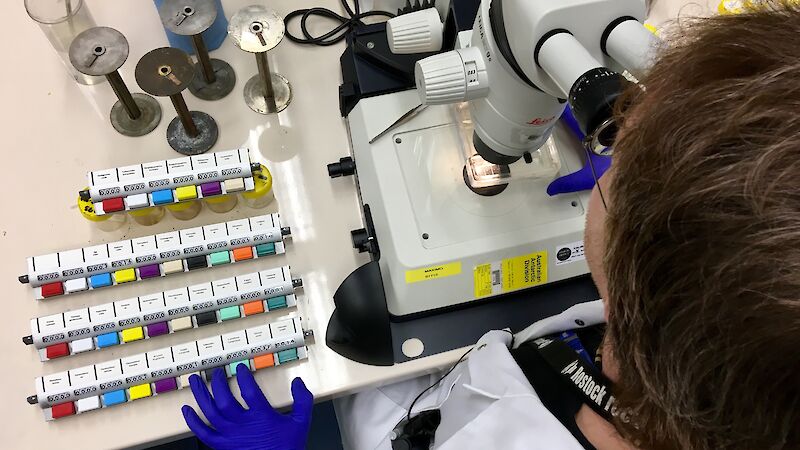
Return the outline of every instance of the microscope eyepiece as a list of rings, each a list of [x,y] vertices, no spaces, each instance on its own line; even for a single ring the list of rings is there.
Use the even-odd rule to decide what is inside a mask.
[[[614,105],[617,99],[627,86],[629,82],[620,74],[604,67],[598,67],[587,72],[578,79],[571,88],[569,95],[569,103],[572,108],[575,117],[583,133],[588,136],[596,134],[596,139],[603,145],[610,147],[616,136],[616,125],[608,122],[613,116]]]

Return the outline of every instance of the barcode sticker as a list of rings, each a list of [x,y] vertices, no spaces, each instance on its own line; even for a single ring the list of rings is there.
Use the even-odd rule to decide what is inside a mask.
[[[547,263],[547,251],[543,251],[525,255],[519,256],[476,266],[473,271],[474,277],[474,295],[476,299],[498,295],[507,292],[528,288],[546,283],[548,278]]]
[[[474,292],[475,298],[484,298],[502,293],[502,283],[503,275],[501,263],[498,261],[493,263],[485,264],[475,267],[474,272]]]

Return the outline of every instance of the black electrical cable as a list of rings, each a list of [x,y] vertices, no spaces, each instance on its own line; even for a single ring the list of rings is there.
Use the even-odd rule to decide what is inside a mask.
[[[599,179],[596,172],[591,152],[587,146],[584,146],[587,158],[588,163],[590,167],[593,178],[603,205],[604,211],[608,211],[606,200],[602,189],[600,186]]]
[[[329,9],[320,7],[296,10],[288,14],[284,20],[286,27],[286,37],[291,41],[300,44],[327,46],[333,45],[344,39],[353,28],[364,25],[362,18],[379,16],[389,18],[394,18],[395,14],[383,11],[370,11],[362,13],[360,9],[359,0],[355,0],[355,9],[351,8],[347,0],[341,0],[341,4],[349,17],[343,16]],[[313,17],[318,17],[330,19],[340,23],[336,27],[320,36],[312,36],[308,29],[308,20]],[[300,29],[303,35],[299,37],[292,34],[289,29],[290,21],[298,17],[300,18]]]
[[[454,370],[465,358],[472,350],[471,348],[466,351],[452,367],[443,375],[435,382],[425,389],[418,394],[412,402],[408,410],[407,415],[407,421],[410,421],[413,408],[419,399],[427,392],[431,389],[436,386]]]
[[[415,405],[425,393],[436,386],[454,370],[466,357],[474,348],[474,347],[466,351],[450,368],[446,373],[441,376],[438,380],[422,391],[418,394],[412,402],[408,409],[406,421],[410,421],[412,412]],[[515,339],[514,333],[507,329],[502,329],[498,331],[502,331],[511,334],[511,347],[513,347]]]

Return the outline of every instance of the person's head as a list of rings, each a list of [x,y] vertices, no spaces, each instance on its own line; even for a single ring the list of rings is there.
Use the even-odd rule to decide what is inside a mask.
[[[601,183],[608,210],[594,193],[587,224],[586,253],[594,276],[607,305],[609,343],[618,374],[616,382],[618,405],[627,409],[632,421],[615,423],[622,436],[645,449],[751,449],[800,448],[800,10],[785,7],[767,12],[695,20],[681,25],[646,78],[626,94],[618,117],[622,124],[615,148],[613,169]]]

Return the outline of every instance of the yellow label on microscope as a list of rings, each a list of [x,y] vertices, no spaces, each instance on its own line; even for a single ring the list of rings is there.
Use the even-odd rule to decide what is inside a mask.
[[[475,298],[481,298],[503,294],[507,292],[524,289],[547,283],[548,276],[547,265],[547,250],[534,253],[475,266],[473,273]]]
[[[491,296],[493,293],[493,283],[492,264],[483,264],[475,268],[473,272],[474,280],[474,294],[475,298],[481,298]]]
[[[437,279],[460,274],[462,270],[461,262],[454,262],[452,263],[406,271],[405,275],[406,283],[410,284],[413,283]]]
[[[547,251],[543,251],[526,255],[502,260],[502,287],[504,292],[532,287],[543,284],[547,282]]]

